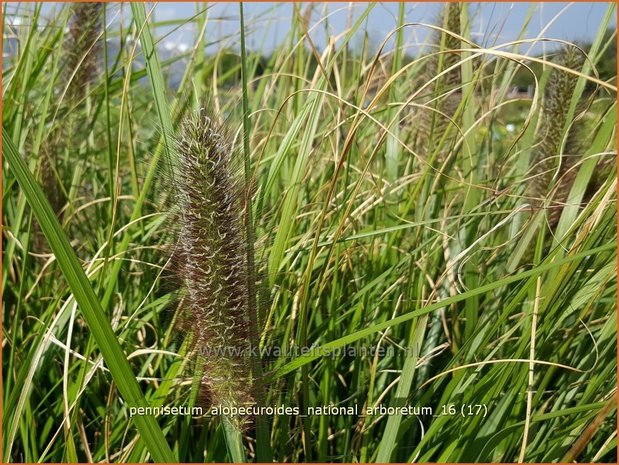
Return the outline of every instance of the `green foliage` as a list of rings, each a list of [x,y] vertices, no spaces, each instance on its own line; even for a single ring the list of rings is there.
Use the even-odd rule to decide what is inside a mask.
[[[17,44],[3,63],[3,454],[9,462],[269,461],[408,462],[616,461],[616,192],[616,131],[616,75],[604,62],[615,38],[607,32],[615,7],[611,4],[583,63],[522,55],[529,42],[481,51],[471,38],[468,9],[453,4],[435,25],[409,25],[401,13],[393,53],[371,53],[365,23],[376,6],[366,5],[328,49],[315,49],[307,34],[312,5],[295,5],[289,35],[269,56],[225,43],[208,55],[203,35],[182,55],[164,57],[157,50],[161,23],[152,22],[148,5],[133,3],[121,32],[113,27],[97,33],[98,74],[69,99],[65,66],[75,10],[67,4],[52,22],[44,22],[39,4],[29,5],[23,27],[4,23],[4,36]],[[357,413],[337,415],[263,415],[241,432],[232,416],[188,415],[130,416],[130,407],[190,407],[204,404],[199,385],[208,386],[212,403],[243,401],[261,389],[259,405],[306,409],[318,406],[357,408]],[[198,362],[192,351],[219,339],[227,345],[258,345],[264,357],[258,366],[227,359]],[[432,26],[437,33],[424,55],[406,55],[404,38],[416,28]],[[216,27],[201,3],[194,17],[173,26],[191,23],[212,38]],[[570,187],[557,198],[559,160],[569,154]],[[535,208],[535,198],[545,198],[544,207],[561,203],[559,223],[549,229],[544,209]],[[534,97],[510,94],[523,73],[532,77]],[[545,185],[539,197],[530,192],[545,160],[553,160]],[[385,414],[380,407],[432,408],[418,415]],[[245,165],[244,189],[234,182],[242,167],[227,163],[238,154]],[[333,25],[325,21],[311,31],[327,33]],[[206,97],[209,120],[196,107]],[[229,130],[229,138],[219,139],[221,120]],[[241,321],[258,332],[232,330]],[[189,330],[184,338],[176,330],[182,321]],[[109,6],[99,24],[111,22]],[[221,253],[201,256],[206,247]],[[257,272],[247,280],[242,268]]]

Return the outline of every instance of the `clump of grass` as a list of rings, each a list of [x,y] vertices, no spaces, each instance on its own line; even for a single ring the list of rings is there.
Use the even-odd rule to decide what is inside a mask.
[[[242,208],[242,188],[235,174],[231,147],[223,127],[203,107],[198,114],[187,116],[181,126],[178,144],[179,161],[173,172],[179,229],[176,247],[172,258],[176,272],[184,290],[181,306],[180,327],[190,335],[192,347],[198,352],[199,367],[202,371],[201,389],[202,398],[213,405],[232,406],[252,404],[249,346],[249,295],[247,281],[248,269],[244,243]],[[240,426],[242,419],[235,419]]]
[[[67,97],[67,46],[73,6],[65,5],[58,20],[43,24],[34,10],[16,31],[20,46],[5,60],[4,85],[3,250],[3,333],[3,451],[5,462],[212,462],[254,460],[261,462],[491,462],[616,461],[616,410],[606,408],[616,391],[616,184],[609,176],[558,238],[562,247],[543,247],[548,231],[521,214],[530,198],[528,168],[536,150],[535,127],[543,106],[509,96],[518,68],[534,56],[521,51],[533,43],[503,44],[474,70],[474,49],[464,9],[460,25],[434,39],[433,57],[406,56],[408,21],[403,11],[392,61],[372,57],[365,22],[379,7],[350,5],[350,28],[334,37],[334,23],[296,16],[286,40],[266,56],[260,51],[229,60],[237,43],[220,37],[221,52],[211,54],[212,9],[198,3],[196,17],[177,23],[201,31],[190,51],[161,61],[156,50],[165,43],[170,21],[156,22],[142,3],[132,3],[133,19],[110,20],[106,86],[93,81],[73,103]],[[563,147],[553,155],[574,153],[576,177],[567,203],[584,203],[581,193],[595,162],[616,151],[616,76],[592,78],[604,56],[606,27],[615,15],[614,5],[609,5],[582,71],[582,80],[601,87],[595,94],[577,85],[572,92],[588,102],[584,120],[593,130],[568,132],[584,115],[579,108],[563,128]],[[47,213],[42,223],[55,238],[57,254],[42,265],[32,259],[30,203],[40,218],[43,195],[35,195],[26,168],[41,167],[46,139],[57,146],[59,183],[68,190],[62,231]],[[193,406],[200,389],[209,402],[300,407],[300,415],[255,416],[255,428],[238,429],[227,419],[127,415],[128,406]],[[241,195],[228,137],[205,111],[185,119],[192,101],[211,94],[213,114],[243,116],[245,181],[256,194],[254,221],[249,221],[250,192]],[[254,325],[255,306],[242,304],[251,284],[251,254],[238,244],[251,246],[253,234],[266,238],[258,260],[269,257],[263,324]],[[392,407],[432,407],[428,415],[312,415],[304,406]],[[171,199],[176,199],[176,267],[182,291],[162,285],[168,256],[159,251],[172,241],[161,206]],[[370,70],[380,73],[380,97],[359,111]],[[188,400],[173,386],[195,363],[194,390]],[[163,157],[174,165],[173,192],[158,188]],[[165,310],[176,301],[187,337],[182,343]],[[424,113],[430,118],[431,136],[422,146],[411,140]],[[266,354],[261,365],[227,349],[257,346]],[[321,26],[332,40],[324,51],[306,45]],[[416,113],[395,127],[402,101]],[[542,85],[553,69],[529,67]],[[460,407],[483,406],[484,413],[463,417]],[[536,242],[532,268],[518,266]],[[445,110],[447,95],[459,98],[454,114]],[[168,88],[165,76],[175,78],[184,69],[178,88]],[[441,129],[436,107],[453,118]],[[546,191],[554,191],[561,176],[555,171]],[[234,275],[222,272],[228,262],[238,266]],[[438,67],[433,76],[425,68],[433,59]],[[261,19],[246,30],[263,32]],[[568,149],[574,136],[584,149]],[[445,156],[440,178],[433,168]],[[455,64],[453,82],[444,71]],[[574,215],[566,206],[561,223]],[[427,157],[420,170],[417,154]],[[437,25],[446,30],[447,15]]]

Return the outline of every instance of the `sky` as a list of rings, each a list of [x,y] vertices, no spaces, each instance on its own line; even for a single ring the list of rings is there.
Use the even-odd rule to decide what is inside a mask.
[[[490,46],[515,40],[519,35],[528,14],[534,12],[523,37],[534,38],[542,33],[544,37],[572,41],[584,41],[592,39],[612,4],[607,2],[587,2],[569,3],[565,2],[539,3],[518,2],[482,3],[470,2],[469,6],[472,38],[478,45]],[[154,21],[180,21],[172,26],[158,28],[156,34],[160,39],[159,46],[165,48],[168,52],[185,51],[195,43],[197,31],[193,22],[181,24],[196,14],[197,8],[204,9],[206,4],[209,20],[206,30],[206,42],[214,44],[206,49],[212,51],[220,46],[238,48],[239,30],[239,3],[163,3],[148,3],[148,12],[154,6]],[[271,52],[290,30],[293,16],[293,4],[286,2],[244,3],[248,48],[266,53]],[[314,26],[310,34],[315,45],[321,50],[328,41],[328,37],[337,36],[369,7],[369,3],[332,3],[315,3],[311,22]],[[374,50],[397,25],[399,3],[377,3],[368,15],[366,23],[351,40],[351,47],[360,46],[365,31]],[[405,3],[405,22],[435,24],[442,3],[418,2]],[[411,25],[405,29],[404,44],[413,56],[425,43],[429,29],[421,25]],[[127,22],[131,15],[129,5],[111,4],[108,8],[109,29],[117,28],[119,21]],[[552,44],[538,43],[524,48],[522,52],[534,54],[553,48]],[[44,13],[50,15],[60,5],[51,2],[45,5]],[[6,8],[9,15],[17,4],[10,2]],[[612,12],[610,25],[615,26],[616,14]]]
[[[542,30],[545,37],[574,41],[592,39],[612,3],[541,3],[537,2],[493,3],[469,3],[472,37],[479,44],[492,45],[517,39],[529,11],[534,11],[525,34],[526,38],[536,38]],[[291,3],[244,3],[246,22],[250,27],[247,37],[248,46],[253,49],[272,50],[290,31],[294,8]],[[315,5],[312,20],[314,24],[327,16],[329,35],[335,35],[344,30],[352,17],[356,20],[368,7],[368,3],[334,3]],[[237,3],[213,3],[208,15],[212,22],[211,28],[206,31],[207,38],[229,36],[231,44],[236,42],[239,28],[238,21],[239,15]],[[378,3],[368,15],[366,30],[372,42],[377,45],[397,26],[399,3]],[[410,2],[405,4],[406,22],[422,22],[434,24],[442,3]],[[189,17],[196,13],[195,3],[158,3],[154,13],[156,20],[163,20]],[[428,29],[422,26],[407,27],[405,41],[413,51],[425,41]],[[195,32],[190,27],[172,35],[170,39],[179,43],[192,43]],[[327,35],[323,21],[312,34],[312,38],[320,48],[324,47]],[[613,12],[610,24],[614,26],[616,16]],[[541,51],[542,46],[538,45],[533,52]],[[360,34],[356,43],[362,41]]]

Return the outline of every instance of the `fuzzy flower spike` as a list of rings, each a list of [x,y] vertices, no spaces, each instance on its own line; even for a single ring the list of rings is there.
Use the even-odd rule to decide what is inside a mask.
[[[184,292],[181,311],[181,327],[190,335],[193,347],[202,366],[201,396],[214,406],[238,406],[252,404],[249,347],[249,301],[247,279],[248,272],[243,229],[242,187],[234,173],[232,147],[221,126],[202,108],[198,113],[187,117],[181,125],[178,143],[179,158],[174,172],[175,194],[179,232],[175,251],[172,259]]]
[[[569,107],[578,78],[576,75],[554,68],[550,74],[545,90],[536,138],[536,148],[533,154],[533,167],[535,175],[529,189],[537,208],[544,208],[546,198],[552,194],[554,186],[554,194],[548,214],[548,220],[550,227],[554,229],[560,218],[563,206],[566,202],[577,171],[573,169],[577,158],[582,152],[578,127],[570,127],[563,153],[561,149],[564,136],[564,127],[567,121],[566,109]],[[584,62],[584,58],[581,52],[574,47],[567,47],[561,51],[555,59],[557,64],[573,70],[580,70]]]

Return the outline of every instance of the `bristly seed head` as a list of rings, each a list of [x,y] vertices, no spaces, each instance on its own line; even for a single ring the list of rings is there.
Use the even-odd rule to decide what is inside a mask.
[[[453,51],[461,48],[460,39],[444,31],[434,30],[431,35],[431,42],[434,46],[431,51],[432,55],[428,58],[422,75],[421,84],[434,80],[424,103],[438,111],[432,111],[429,107],[421,112],[415,143],[417,150],[424,158],[428,158],[433,150],[431,146],[440,140],[450,123],[449,118],[453,117],[461,100],[460,92],[454,90],[461,84],[461,75],[460,66],[457,66],[460,59],[459,53]],[[436,25],[458,35],[462,34],[460,17],[462,10],[462,5],[455,3],[446,3],[442,10]],[[443,163],[445,154],[439,151],[438,163]]]
[[[70,76],[75,70],[75,75],[69,89],[67,97],[70,101],[82,98],[87,84],[95,80],[98,75],[98,61],[100,57],[101,44],[98,39],[102,29],[102,15],[105,5],[101,2],[83,2],[72,5],[72,15],[69,26],[69,37],[66,47],[69,58],[66,69]]]
[[[173,172],[178,224],[178,237],[173,262],[184,292],[181,320],[185,330],[189,333],[203,371],[201,386],[203,397],[207,397],[213,405],[232,406],[252,404],[249,344],[247,265],[243,228],[242,188],[233,172],[231,147],[222,127],[212,119],[204,108],[198,114],[187,117],[181,125],[178,143],[179,160]]]
[[[530,193],[539,208],[543,206],[544,200],[553,190],[554,184],[553,207],[548,216],[548,221],[552,229],[558,222],[564,205],[567,199],[577,171],[572,169],[576,162],[576,157],[581,155],[581,149],[578,134],[578,127],[570,127],[563,152],[564,129],[567,121],[567,113],[578,78],[577,76],[559,69],[553,68],[546,84],[540,117],[534,154],[532,162],[534,178],[530,188]],[[580,51],[574,47],[567,47],[560,52],[555,60],[558,65],[577,71],[581,70],[585,58]]]

